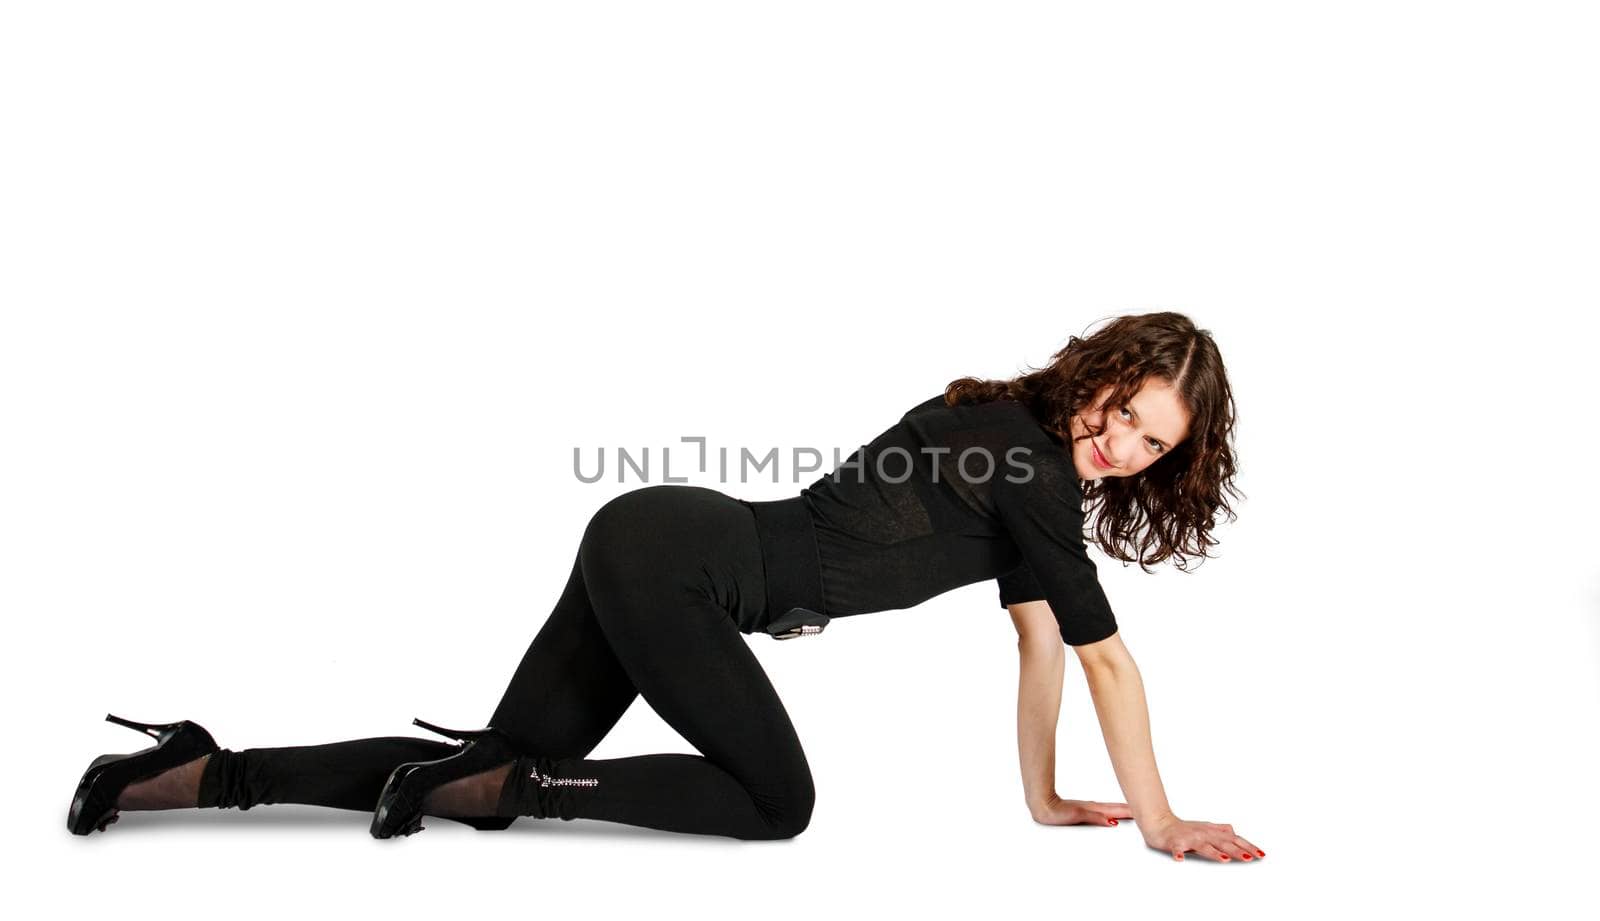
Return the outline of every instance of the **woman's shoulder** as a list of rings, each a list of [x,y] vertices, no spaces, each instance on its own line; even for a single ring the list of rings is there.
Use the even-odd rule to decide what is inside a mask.
[[[945,401],[943,393],[939,393],[917,404],[902,414],[902,419],[936,410],[945,407]]]
[[[982,402],[971,402],[948,405],[942,392],[924,400],[905,412],[904,417],[933,412],[941,412],[965,419],[989,419],[1015,421],[1025,421],[1036,425],[1037,421],[1026,406],[1014,400],[1000,399]]]
[[[928,422],[938,420],[948,427],[968,429],[992,429],[1006,433],[1012,442],[1045,446],[1061,443],[1040,422],[1028,407],[1014,400],[996,400],[974,403],[946,404],[944,394],[940,393],[920,402],[903,414],[902,421],[913,420]]]
[[[917,441],[942,445],[956,452],[985,449],[994,453],[996,469],[1032,485],[1027,489],[1036,495],[1043,489],[1080,501],[1083,495],[1069,447],[1063,438],[1046,428],[1024,404],[1011,400],[998,400],[947,406],[941,393],[918,404],[902,416],[901,425],[915,431]]]

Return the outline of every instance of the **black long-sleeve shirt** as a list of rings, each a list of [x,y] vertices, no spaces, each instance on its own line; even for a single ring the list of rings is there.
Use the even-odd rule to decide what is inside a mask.
[[[911,607],[959,586],[997,578],[1001,606],[1032,600],[1048,600],[1067,645],[1082,645],[1105,639],[1117,631],[1115,618],[1085,547],[1082,486],[1066,444],[1019,403],[1006,400],[946,407],[941,394],[923,402],[833,470],[804,489],[815,522],[825,602],[832,617]]]

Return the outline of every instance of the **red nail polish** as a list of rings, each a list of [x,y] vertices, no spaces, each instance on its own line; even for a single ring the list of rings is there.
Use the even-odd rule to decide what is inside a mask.
[[[1252,859],[1252,856],[1248,854],[1241,854],[1242,859],[1248,861]]]
[[[1264,851],[1260,851],[1258,848],[1257,854],[1260,858],[1265,856]]]
[[[1228,861],[1231,859],[1226,855],[1222,855],[1221,858],[1222,861]]]

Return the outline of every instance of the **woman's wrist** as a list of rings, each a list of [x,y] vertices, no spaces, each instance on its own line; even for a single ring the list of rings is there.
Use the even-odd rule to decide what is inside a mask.
[[[1026,797],[1026,802],[1030,813],[1036,817],[1047,811],[1053,806],[1060,802],[1060,798],[1053,789],[1043,794],[1037,794]]]
[[[1169,807],[1149,813],[1136,813],[1134,820],[1141,830],[1151,831],[1169,822],[1179,821]]]

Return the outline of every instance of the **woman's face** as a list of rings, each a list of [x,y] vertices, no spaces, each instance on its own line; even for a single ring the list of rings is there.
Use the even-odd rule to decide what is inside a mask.
[[[1071,433],[1074,437],[1085,435],[1091,427],[1107,426],[1100,435],[1073,443],[1073,459],[1080,477],[1090,480],[1113,476],[1134,476],[1172,450],[1187,437],[1190,416],[1167,381],[1150,377],[1125,406],[1107,407],[1100,405],[1110,396],[1111,387],[1104,387],[1093,398],[1090,409],[1071,418]]]

